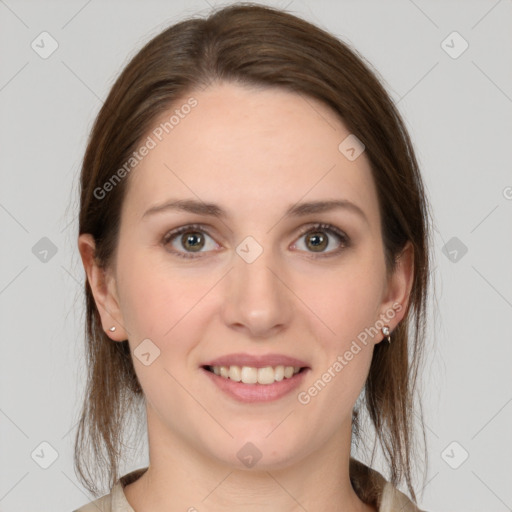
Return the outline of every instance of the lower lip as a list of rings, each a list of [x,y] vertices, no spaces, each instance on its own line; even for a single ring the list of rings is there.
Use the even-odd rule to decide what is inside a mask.
[[[266,402],[277,400],[292,392],[301,384],[305,375],[309,369],[305,369],[290,378],[285,378],[281,381],[266,385],[257,383],[253,384],[246,384],[219,376],[203,368],[201,368],[218,388],[233,398],[243,403]]]

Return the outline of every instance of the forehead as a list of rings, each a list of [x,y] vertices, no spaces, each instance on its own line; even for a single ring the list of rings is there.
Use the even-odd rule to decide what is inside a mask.
[[[155,145],[131,173],[129,186],[123,208],[139,218],[150,205],[166,201],[169,197],[192,198],[222,204],[226,210],[241,213],[249,209],[275,214],[281,209],[300,200],[331,199],[344,198],[364,206],[368,217],[377,216],[376,206],[377,198],[369,163],[364,153],[352,162],[339,150],[339,145],[350,133],[338,116],[324,104],[310,97],[276,88],[258,89],[226,83],[212,86],[204,91],[195,91],[174,104],[172,108],[157,119],[148,135]],[[182,105],[190,104],[190,97],[196,101],[195,107],[181,109]]]

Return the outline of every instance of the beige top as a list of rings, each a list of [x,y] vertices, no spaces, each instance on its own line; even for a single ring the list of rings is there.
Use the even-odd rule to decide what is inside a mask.
[[[425,512],[416,507],[408,497],[397,489],[378,472],[351,457],[350,462],[350,478],[355,491],[361,500],[366,503],[377,507],[378,512]],[[110,494],[104,496],[72,512],[135,512],[128,502],[122,488],[138,479],[147,469],[147,467],[135,470],[121,477],[113,487]]]

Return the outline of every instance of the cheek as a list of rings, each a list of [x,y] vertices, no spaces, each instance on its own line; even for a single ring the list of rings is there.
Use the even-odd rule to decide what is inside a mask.
[[[321,337],[327,339],[335,339],[337,344],[336,348],[342,348],[361,332],[375,324],[378,318],[380,305],[382,300],[383,282],[383,267],[377,263],[378,260],[342,265],[339,270],[328,274],[312,276],[308,279],[301,278],[301,296],[310,310],[309,317],[313,312],[317,319],[316,325],[326,334]]]
[[[151,255],[141,252],[138,254],[131,253],[131,256],[122,258],[118,261],[119,292],[122,299],[121,308],[126,327],[134,337],[147,337],[164,342],[176,331],[211,285],[203,280],[194,279],[189,273],[170,270],[170,265],[165,265],[160,262],[150,261]],[[125,250],[125,255],[130,253]]]
[[[372,359],[374,344],[382,338],[373,327],[378,319],[381,294],[379,270],[371,271],[371,267],[365,266],[365,273],[358,273],[353,266],[351,272],[340,272],[337,278],[324,281],[324,294],[309,295],[309,306],[317,315],[309,315],[314,337],[321,347],[316,368],[299,398],[299,402],[314,411],[330,410],[329,424],[339,424],[347,419],[366,380]],[[324,321],[319,323],[318,317]]]
[[[147,254],[132,254],[128,257],[129,252],[125,250],[125,256],[118,261],[119,293],[123,318],[127,329],[134,367],[148,401],[157,404],[162,401],[173,409],[183,408],[182,396],[178,382],[183,382],[187,371],[187,355],[193,347],[198,336],[194,329],[200,329],[201,298],[212,285],[175,271],[171,272],[169,266],[165,267],[157,263],[148,264],[149,258]],[[146,353],[150,353],[149,360],[144,361],[141,356]],[[162,387],[168,388],[169,392],[162,394]]]

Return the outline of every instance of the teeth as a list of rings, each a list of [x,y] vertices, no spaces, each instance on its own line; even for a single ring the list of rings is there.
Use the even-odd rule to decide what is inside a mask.
[[[258,369],[244,366],[241,370],[241,381],[246,384],[254,384],[258,382]]]
[[[228,378],[237,382],[242,382],[246,384],[270,384],[281,381],[285,378],[290,378],[300,371],[300,367],[286,366],[281,365],[274,367],[269,366],[261,368],[257,368],[245,366],[242,367],[233,365],[231,366],[214,366],[209,368],[214,374],[219,375],[224,378]]]
[[[284,376],[284,366],[280,365],[282,366],[277,366],[274,371],[274,377],[275,381],[279,381],[283,380]]]
[[[229,368],[227,377],[228,377],[232,380],[239,382],[241,381],[242,377],[241,371],[240,367],[236,366],[230,366]]]
[[[289,366],[284,368],[284,376],[285,378],[289,378],[293,376],[294,372],[294,368]]]

